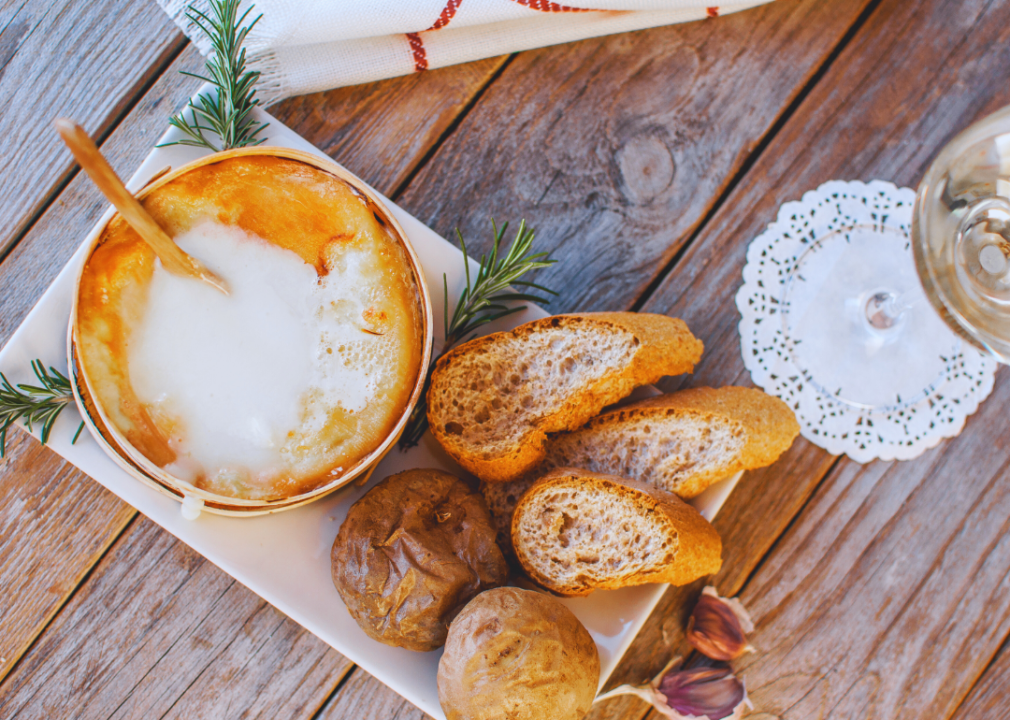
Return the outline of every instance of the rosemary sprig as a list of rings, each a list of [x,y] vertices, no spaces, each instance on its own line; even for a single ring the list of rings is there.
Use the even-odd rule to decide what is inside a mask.
[[[217,92],[213,94],[200,94],[178,114],[171,117],[169,123],[183,132],[186,137],[162,146],[185,145],[208,148],[214,152],[261,144],[265,140],[256,137],[268,124],[257,122],[252,116],[252,109],[260,104],[253,87],[261,74],[257,71],[246,71],[246,52],[242,45],[249,32],[263,16],[258,16],[247,25],[243,26],[252,9],[252,5],[238,18],[239,0],[209,0],[210,14],[202,12],[193,5],[189,6],[186,15],[210,40],[213,52],[206,64],[208,76],[182,71],[182,73],[212,84]],[[220,146],[216,145],[205,133],[215,133],[220,139]],[[186,118],[186,110],[190,110],[190,117]]]
[[[492,218],[494,239],[490,255],[481,255],[477,276],[471,278],[468,256],[464,239],[460,231],[456,232],[464,257],[466,284],[450,320],[447,278],[443,273],[445,342],[441,354],[433,360],[428,368],[421,397],[412,412],[399,442],[402,451],[418,444],[428,427],[426,398],[430,385],[432,372],[438,359],[458,344],[470,338],[477,329],[486,324],[525,309],[526,306],[511,307],[505,303],[517,301],[543,302],[547,299],[527,291],[534,290],[556,295],[555,291],[532,282],[519,279],[532,270],[548,267],[557,261],[548,258],[547,252],[531,253],[535,233],[523,220],[507,253],[502,256],[501,244],[510,223],[504,223],[500,229]]]
[[[39,359],[32,361],[32,368],[39,381],[39,386],[24,384],[12,385],[4,375],[0,372],[0,457],[4,457],[8,429],[18,420],[22,418],[30,431],[35,424],[41,425],[41,443],[46,444],[55,421],[66,406],[74,402],[70,380],[52,366],[47,370]],[[77,440],[84,426],[82,421],[73,439],[73,443]]]

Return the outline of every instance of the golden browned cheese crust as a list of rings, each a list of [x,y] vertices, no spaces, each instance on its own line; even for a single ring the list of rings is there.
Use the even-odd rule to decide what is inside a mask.
[[[269,501],[298,496],[334,481],[335,468],[345,475],[377,447],[394,428],[407,404],[420,369],[423,333],[419,291],[406,251],[349,185],[326,172],[294,160],[260,155],[231,158],[196,168],[151,191],[141,202],[154,219],[174,238],[209,220],[237,227],[299,256],[322,276],[330,271],[329,263],[340,246],[367,249],[383,269],[383,296],[371,298],[369,324],[396,341],[395,375],[403,381],[378,397],[356,417],[334,407],[329,424],[320,432],[314,448],[295,447],[292,453],[299,471],[279,473],[267,487],[246,488],[212,485],[204,477],[194,480],[196,487],[227,497]],[[174,429],[159,426],[131,386],[127,357],[132,332],[143,319],[155,258],[152,251],[117,214],[108,225],[85,266],[79,288],[76,342],[95,399],[128,442],[156,466],[163,467],[177,458],[168,440]]]
[[[597,648],[588,632],[571,611],[557,600],[544,594],[512,587],[504,587],[482,593],[467,605],[452,624],[438,670],[439,700],[448,720],[582,720],[590,710],[599,682],[600,664]]]
[[[444,645],[449,624],[466,603],[482,591],[503,584],[507,577],[507,566],[495,542],[495,534],[482,497],[453,475],[436,470],[420,469],[395,474],[375,486],[351,507],[332,547],[331,564],[333,581],[353,618],[370,637],[383,643],[418,651],[433,650]]]
[[[608,405],[628,395],[637,387],[655,382],[664,376],[691,372],[701,356],[704,347],[681,320],[660,315],[618,312],[560,315],[529,322],[510,331],[477,338],[454,349],[438,360],[427,397],[429,423],[434,436],[450,456],[466,469],[485,482],[502,482],[517,479],[544,459],[548,433],[577,429]],[[451,401],[461,390],[460,380],[451,371],[453,364],[468,356],[494,356],[500,346],[514,339],[523,340],[552,328],[576,329],[590,327],[616,335],[630,333],[636,348],[631,363],[587,382],[564,400],[552,413],[527,418],[529,428],[515,441],[499,442],[477,447],[452,428],[465,426],[471,419],[457,417],[460,413]],[[484,405],[493,409],[503,389],[496,380],[479,392],[487,396]],[[496,419],[492,409],[487,420],[493,423]]]
[[[685,585],[721,569],[722,541],[714,527],[694,508],[672,494],[636,480],[571,468],[560,468],[547,474],[535,483],[519,500],[512,522],[512,543],[517,557],[524,570],[532,580],[553,592],[567,596],[582,596],[598,589],[610,589],[652,583],[668,583],[675,586]],[[526,545],[518,530],[524,510],[538,494],[561,488],[569,488],[576,491],[591,485],[598,490],[636,505],[655,520],[657,533],[670,538],[677,549],[671,561],[651,571],[645,571],[618,580],[597,582],[588,587],[559,584],[556,579],[532,562]]]

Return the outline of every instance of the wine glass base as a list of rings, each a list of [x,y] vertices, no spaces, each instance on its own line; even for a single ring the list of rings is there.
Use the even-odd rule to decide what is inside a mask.
[[[944,380],[949,358],[958,352],[961,342],[935,314],[918,281],[907,236],[898,229],[864,224],[836,231],[813,241],[786,275],[781,317],[792,360],[806,379],[824,395],[855,408],[891,411],[907,408],[920,402]]]

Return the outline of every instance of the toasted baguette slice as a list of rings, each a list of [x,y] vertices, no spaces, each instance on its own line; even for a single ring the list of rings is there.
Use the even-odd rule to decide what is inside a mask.
[[[513,519],[512,537],[517,557],[531,579],[558,594],[572,596],[585,595],[596,589],[610,589],[649,583],[685,584],[718,571],[721,566],[721,539],[713,527],[699,512],[672,494],[638,481],[571,468],[558,468],[536,482],[520,499]]]
[[[543,463],[520,479],[509,483],[484,482],[481,487],[496,524],[500,546],[509,557],[512,514],[519,499],[538,477],[557,467],[569,466],[641,480],[686,499],[694,498],[711,485],[739,471],[769,466],[790,446],[800,429],[787,404],[756,389],[726,387],[718,389],[704,388],[689,389],[649,399],[600,415],[578,430],[549,438]]]
[[[511,331],[489,335],[464,344],[443,356],[436,365],[427,398],[429,423],[434,437],[459,464],[485,481],[506,481],[518,478],[544,460],[547,433],[578,428],[605,407],[628,395],[635,387],[654,382],[663,376],[690,372],[701,357],[702,345],[681,320],[659,315],[628,313],[596,313],[592,314],[555,316],[527,323]]]

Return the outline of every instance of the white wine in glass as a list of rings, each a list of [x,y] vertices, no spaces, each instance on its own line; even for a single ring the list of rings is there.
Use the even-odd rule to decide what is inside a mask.
[[[918,275],[927,297],[949,327],[966,341],[1003,363],[1010,363],[1010,110],[1009,106],[969,127],[944,148],[928,170],[919,187],[913,212],[912,243]]]

